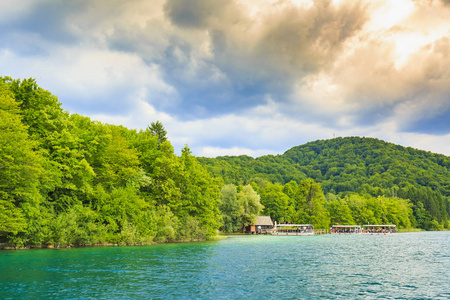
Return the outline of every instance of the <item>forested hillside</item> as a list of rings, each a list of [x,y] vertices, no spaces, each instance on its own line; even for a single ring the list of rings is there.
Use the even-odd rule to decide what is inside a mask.
[[[348,205],[351,197],[361,199],[378,198],[409,199],[409,206],[412,210],[411,220],[413,226],[428,229],[435,229],[441,226],[447,228],[450,209],[450,158],[446,156],[396,145],[372,138],[348,137],[325,140],[320,140],[295,147],[287,151],[282,155],[274,155],[263,156],[255,159],[247,156],[230,157],[204,158],[198,158],[215,176],[222,177],[226,183],[239,184],[244,184],[261,180],[270,184],[280,185],[278,190],[283,190],[286,185],[292,181],[299,184],[307,178],[311,178],[320,185],[327,199],[342,200],[341,205],[334,205],[341,208],[344,204]],[[264,190],[261,194],[261,203],[267,207],[270,206],[263,195]],[[329,214],[333,219],[333,212],[329,210]],[[286,212],[282,210],[280,214],[284,216]],[[329,201],[324,201],[325,207]],[[368,207],[366,202],[363,206]],[[351,220],[355,220],[355,215]]]
[[[239,156],[225,156],[214,158],[198,157],[198,160],[204,165],[216,176],[223,178],[226,183],[241,184],[247,184],[251,179],[256,177],[265,179],[271,182],[287,183],[291,181],[299,182],[307,177],[300,167],[292,161],[283,156],[279,155],[276,156],[272,155],[262,156],[255,159],[249,156],[243,155]]]
[[[146,244],[158,242],[204,240],[214,237],[219,229],[229,232],[239,231],[254,221],[256,215],[268,215],[278,222],[311,223],[317,228],[327,228],[333,224],[394,224],[401,228],[417,227],[429,230],[441,230],[449,227],[450,197],[449,157],[395,145],[374,139],[352,137],[313,142],[290,149],[282,155],[253,158],[247,156],[208,158],[195,158],[186,145],[180,156],[175,155],[163,125],[159,121],[151,122],[145,130],[136,131],[120,126],[105,124],[63,110],[56,96],[38,86],[34,80],[15,80],[4,76],[0,80],[0,245],[11,245],[15,247],[50,245],[59,246],[105,244]]]
[[[428,187],[446,196],[450,196],[450,158],[445,156],[398,145],[371,138],[349,137],[326,140],[320,140],[292,148],[284,153],[283,157],[297,164],[303,173],[321,183],[324,191],[336,193],[347,191],[367,191],[372,194],[381,192],[370,190],[374,188],[385,190],[404,188],[412,186],[421,187]]]
[[[176,156],[161,123],[153,121],[146,130],[137,131],[118,126],[104,124],[76,114],[71,115],[62,109],[57,97],[39,87],[33,79],[19,81],[4,76],[0,81],[0,243],[7,243],[16,247],[39,245],[89,245],[98,243],[139,244],[180,240],[203,240],[215,235],[221,221],[219,206],[221,180],[212,178],[206,170],[191,154],[189,148],[184,148],[181,157]]]

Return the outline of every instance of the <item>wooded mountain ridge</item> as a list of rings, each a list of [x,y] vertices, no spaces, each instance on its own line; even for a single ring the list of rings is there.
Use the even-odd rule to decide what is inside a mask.
[[[432,217],[441,221],[447,218],[450,210],[450,157],[412,148],[398,145],[373,138],[359,137],[339,137],[327,140],[318,140],[294,147],[279,155],[268,155],[255,158],[248,156],[224,156],[213,158],[199,157],[198,160],[215,176],[223,178],[225,183],[240,184],[245,184],[257,178],[284,185],[292,181],[299,183],[307,178],[311,178],[316,182],[320,183],[322,189],[326,195],[335,195],[341,198],[354,194],[367,195],[374,197],[382,196],[403,198],[411,200],[414,212],[421,207]]]
[[[293,180],[298,182],[306,178],[312,178],[315,182],[320,182],[325,193],[339,193],[348,191],[357,192],[381,193],[385,190],[397,189],[402,187],[413,186],[430,187],[446,196],[450,196],[450,157],[425,151],[386,142],[380,139],[361,137],[340,137],[327,140],[318,140],[294,147],[279,155],[267,155],[255,158],[246,155],[236,156],[221,156],[214,158],[198,157],[199,161],[203,164],[214,174],[223,178],[226,183],[244,183],[253,177],[260,177],[270,181],[284,184]]]

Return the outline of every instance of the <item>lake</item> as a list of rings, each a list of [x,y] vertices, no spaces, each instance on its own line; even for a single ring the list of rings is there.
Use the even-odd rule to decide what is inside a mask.
[[[211,242],[129,247],[106,247],[0,251],[0,299],[148,299],[166,298],[171,299],[313,299],[317,298],[332,299],[340,298],[381,299],[450,299],[450,232],[420,232],[385,235],[321,235],[297,237],[293,236],[233,236],[219,241]]]

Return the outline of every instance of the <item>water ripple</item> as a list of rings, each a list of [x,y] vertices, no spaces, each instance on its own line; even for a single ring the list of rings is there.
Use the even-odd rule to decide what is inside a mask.
[[[140,299],[144,298],[163,299],[253,299],[262,298],[301,299],[450,299],[450,285],[448,279],[450,275],[450,232],[431,232],[374,236],[356,235],[330,235],[301,237],[245,236],[232,237],[218,242],[162,245],[143,247],[98,248],[22,251],[0,251],[0,293],[2,299],[46,298],[55,299]]]

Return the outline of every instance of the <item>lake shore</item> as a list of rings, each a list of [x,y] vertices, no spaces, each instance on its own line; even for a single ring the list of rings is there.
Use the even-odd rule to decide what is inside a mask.
[[[227,238],[227,237],[221,234],[217,234],[219,235],[212,237],[208,239],[196,240],[182,240],[167,242],[156,242],[137,244],[110,243],[99,243],[80,245],[72,245],[68,244],[56,245],[52,244],[44,245],[33,245],[21,247],[15,247],[9,244],[5,243],[0,243],[0,250],[22,250],[45,249],[59,249],[78,248],[101,247],[117,247],[140,246],[145,246],[158,245],[169,244],[192,243],[207,242],[212,241],[216,241]]]
[[[22,250],[45,249],[59,249],[78,248],[101,247],[117,247],[140,246],[145,246],[158,245],[169,244],[192,243],[205,242],[212,241],[216,241],[234,236],[252,236],[252,235],[245,233],[240,232],[236,233],[229,233],[219,232],[217,235],[208,239],[200,240],[183,240],[167,242],[156,242],[137,244],[108,243],[100,243],[81,245],[56,245],[52,244],[44,245],[36,245],[20,247],[15,247],[9,244],[5,243],[0,243],[0,250]],[[426,230],[418,228],[402,228],[404,229],[399,229],[397,233],[406,233],[423,232],[427,232]],[[450,231],[450,230],[439,230],[442,231]],[[440,232],[438,231],[428,231],[431,232]]]

